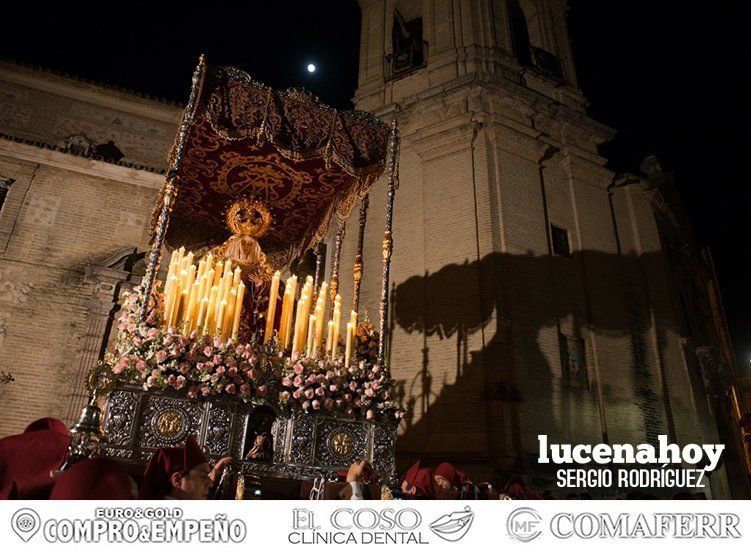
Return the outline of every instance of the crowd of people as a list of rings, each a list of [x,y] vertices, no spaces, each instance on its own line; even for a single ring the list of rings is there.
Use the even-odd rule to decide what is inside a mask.
[[[0,499],[198,499],[208,499],[219,494],[216,489],[223,472],[231,463],[231,457],[221,458],[212,466],[194,437],[189,435],[182,446],[158,448],[153,454],[142,473],[130,471],[118,461],[105,457],[83,458],[73,462],[69,457],[70,435],[62,421],[52,418],[43,418],[31,423],[22,433],[0,439]],[[461,471],[448,462],[443,462],[433,469],[423,466],[419,460],[401,475],[401,485],[387,491],[392,498],[428,499],[451,498],[477,499],[481,498],[533,500],[554,498],[550,490],[539,493],[528,485],[521,474],[513,474],[498,492],[490,483],[474,483]],[[366,460],[356,460],[342,476],[345,487],[337,494],[339,498],[355,500],[382,498],[382,494],[374,494],[373,487],[378,485],[371,466]],[[585,500],[593,498],[587,493],[570,493],[564,498]],[[656,498],[646,493],[634,493],[626,498]],[[693,498],[689,493],[679,493],[673,498]]]

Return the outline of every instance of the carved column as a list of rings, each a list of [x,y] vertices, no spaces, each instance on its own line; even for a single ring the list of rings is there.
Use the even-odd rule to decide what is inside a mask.
[[[72,424],[78,417],[88,397],[85,382],[87,373],[103,356],[108,344],[121,292],[134,286],[136,282],[130,280],[132,266],[137,258],[136,248],[127,248],[118,252],[99,264],[86,267],[84,280],[93,285],[93,292],[88,305],[88,310],[78,352],[75,361],[75,376],[70,395],[68,408],[65,420],[67,424]]]

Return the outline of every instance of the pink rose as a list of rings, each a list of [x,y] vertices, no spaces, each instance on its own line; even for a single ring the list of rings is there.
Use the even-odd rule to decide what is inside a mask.
[[[372,420],[374,416],[374,414],[372,410],[368,410],[366,414],[366,419],[368,420]]]
[[[316,381],[316,376],[312,374],[310,374],[307,378],[307,383],[310,384],[315,383]]]
[[[205,386],[202,386],[200,389],[201,393],[205,396],[209,394],[210,390],[210,388]]]
[[[301,391],[299,390],[297,390],[293,392],[292,397],[297,400],[299,399],[301,395]]]
[[[344,396],[344,400],[347,402],[351,402],[352,400],[352,395],[348,393],[347,392]]]
[[[256,370],[255,369],[251,369],[248,371],[248,375],[250,379],[254,380],[257,378],[258,374]]]
[[[280,393],[280,398],[281,396],[282,400],[286,402],[289,401],[290,395],[291,394],[287,391],[284,391]]]
[[[234,376],[237,374],[238,370],[236,366],[233,366],[228,369],[227,370],[227,374],[230,376]]]
[[[234,384],[230,383],[225,388],[226,393],[231,394],[235,394],[237,390],[236,391],[236,387]]]
[[[216,365],[218,365],[222,363],[223,362],[223,358],[221,355],[217,354],[218,355],[214,355],[213,359],[213,363]]]
[[[357,388],[358,387],[356,382],[355,381],[351,381],[349,384],[349,386],[350,390],[355,391]]]
[[[334,400],[330,398],[325,398],[327,399],[324,399],[323,405],[325,409],[329,410],[333,409],[334,405]]]
[[[323,387],[319,387],[315,390],[315,394],[320,397],[324,395],[325,393]]]
[[[166,351],[164,350],[158,350],[156,354],[156,358],[157,362],[162,362],[166,359],[168,355]]]
[[[176,378],[175,388],[177,389],[181,389],[185,386],[186,382],[186,378],[181,375]]]
[[[312,404],[313,409],[317,410],[320,409],[321,405],[319,401],[320,400],[314,400],[313,399]]]
[[[249,384],[245,383],[244,383],[240,385],[240,392],[242,395],[246,395],[250,393],[250,388]]]
[[[267,387],[264,385],[262,385],[257,388],[257,390],[258,394],[262,396],[266,394],[267,392]]]
[[[301,374],[304,370],[304,368],[302,364],[301,363],[297,363],[294,368],[294,372],[297,374]]]
[[[365,391],[365,395],[369,397],[373,397],[375,393],[372,388],[367,388]]]
[[[344,402],[344,400],[342,399],[336,399],[336,401],[335,402],[337,407],[340,408],[343,406]]]
[[[176,382],[176,377],[174,374],[170,374],[167,378],[167,384],[171,386],[174,386]]]
[[[190,365],[187,363],[182,363],[179,368],[179,370],[181,373],[182,374],[187,374],[190,370]]]
[[[113,366],[112,369],[113,373],[117,375],[121,374],[123,372],[124,368],[119,361],[118,363]]]
[[[188,390],[187,395],[188,397],[192,399],[196,398],[197,396],[197,391],[195,387],[192,387]]]
[[[338,387],[336,384],[332,384],[329,386],[329,390],[332,394],[333,393],[337,392],[339,388]]]
[[[213,344],[215,348],[220,348],[223,342],[221,338],[216,337],[215,339],[214,337]]]
[[[294,383],[294,385],[298,387],[302,385],[303,384],[303,380],[301,376],[296,376],[293,383]]]
[[[213,355],[213,351],[212,347],[208,346],[205,346],[203,350],[204,355],[208,358],[209,358]]]
[[[148,330],[146,334],[147,339],[150,339],[152,340],[157,337],[158,331],[156,328],[152,328]]]
[[[292,384],[292,380],[288,377],[284,377],[282,380],[282,385],[286,387],[288,387]]]
[[[310,388],[309,388],[305,390],[304,394],[307,399],[312,399],[314,395],[314,391]]]

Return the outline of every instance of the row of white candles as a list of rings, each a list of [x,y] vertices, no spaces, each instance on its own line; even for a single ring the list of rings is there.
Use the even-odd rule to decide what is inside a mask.
[[[232,270],[232,263],[228,260],[223,263],[209,254],[196,265],[193,263],[194,257],[192,252],[185,253],[183,246],[172,255],[164,291],[164,328],[172,326],[184,329],[189,333],[194,330],[201,334],[211,334],[226,339],[230,338],[237,339],[242,311],[245,286],[241,279],[241,271],[239,267]]]
[[[282,310],[278,330],[275,331],[275,320],[281,274],[278,270],[272,278],[264,337],[266,342],[275,336],[280,348],[286,349],[291,347],[291,352],[316,357],[327,354],[334,361],[339,354],[338,342],[341,331],[342,297],[338,293],[335,298],[331,318],[326,324],[329,286],[324,280],[315,296],[312,277],[308,276],[300,292],[299,298],[295,300],[298,283],[297,275],[287,278],[282,302]],[[357,311],[351,311],[350,320],[346,323],[345,346],[345,364],[349,363],[354,350],[357,321]]]

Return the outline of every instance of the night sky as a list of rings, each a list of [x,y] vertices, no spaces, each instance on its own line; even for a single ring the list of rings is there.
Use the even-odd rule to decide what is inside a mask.
[[[656,153],[666,169],[673,170],[698,243],[708,244],[713,251],[739,366],[746,367],[751,359],[751,322],[746,311],[749,305],[744,265],[751,243],[751,234],[745,223],[751,195],[742,166],[746,158],[741,148],[750,142],[741,118],[748,113],[745,82],[749,78],[743,14],[701,3],[609,0],[570,0],[569,24],[580,85],[590,102],[589,115],[619,131],[618,136],[601,150],[614,170],[637,170],[645,154]],[[107,4],[106,14],[102,3],[53,4],[15,3],[0,33],[0,56],[181,102],[186,99],[191,73],[200,52],[206,52],[209,63],[239,66],[273,87],[305,86],[334,107],[348,108],[356,86],[360,23],[356,0],[329,2],[218,2],[156,7],[156,3]],[[308,63],[316,63],[318,71],[311,75],[305,69]]]

